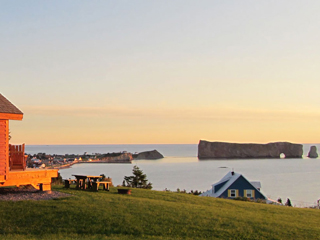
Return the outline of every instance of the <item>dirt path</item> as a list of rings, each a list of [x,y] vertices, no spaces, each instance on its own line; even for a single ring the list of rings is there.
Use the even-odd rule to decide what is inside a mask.
[[[64,193],[63,193],[55,191],[42,192],[37,190],[33,188],[32,189],[22,188],[0,188],[0,201],[14,201],[33,200],[37,200],[35,201],[42,200],[47,200],[64,197],[68,197],[72,195]]]

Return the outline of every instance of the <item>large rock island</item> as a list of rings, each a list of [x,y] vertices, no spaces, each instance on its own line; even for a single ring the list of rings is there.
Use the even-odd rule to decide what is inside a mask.
[[[303,144],[295,144],[287,142],[277,142],[265,144],[243,143],[245,144],[239,143],[215,142],[211,142],[203,140],[200,140],[198,147],[198,159],[239,159],[262,158],[280,158],[280,155],[284,154],[283,157],[288,158],[302,158],[303,150]]]

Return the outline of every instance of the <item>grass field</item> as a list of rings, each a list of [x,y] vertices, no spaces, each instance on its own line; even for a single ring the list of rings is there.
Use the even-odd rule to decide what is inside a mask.
[[[110,192],[100,190],[99,192],[81,191],[73,189],[66,190],[59,186],[54,186],[53,189],[74,195],[72,197],[54,200],[9,202],[5,201],[0,201],[0,239],[205,239],[320,239],[320,211],[313,209],[303,209],[229,200],[217,199],[184,194],[136,189],[132,189],[132,195],[121,195],[116,193],[116,188],[112,188]]]

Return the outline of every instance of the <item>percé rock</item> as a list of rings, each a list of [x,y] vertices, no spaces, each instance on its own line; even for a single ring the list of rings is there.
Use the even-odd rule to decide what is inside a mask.
[[[317,148],[316,146],[312,146],[311,145],[310,150],[308,154],[308,157],[311,158],[317,158],[318,157]]]
[[[295,144],[287,142],[277,142],[265,144],[244,143],[244,144],[237,143],[217,142],[211,142],[203,140],[200,140],[198,147],[198,159],[232,159],[259,158],[280,158],[280,154],[284,154],[286,158],[302,158],[303,150],[303,144]]]
[[[164,158],[164,156],[156,150],[152,150],[154,151],[147,151],[138,153],[136,157],[135,155],[135,159],[140,160],[138,159],[143,159],[152,160]]]

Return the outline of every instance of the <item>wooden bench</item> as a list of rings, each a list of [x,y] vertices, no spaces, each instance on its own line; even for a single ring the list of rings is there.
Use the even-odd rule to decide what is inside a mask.
[[[70,188],[70,186],[71,184],[76,182],[76,180],[74,179],[66,179],[64,180],[65,188]]]
[[[126,194],[131,195],[131,189],[124,189],[118,188],[118,193],[121,194]]]
[[[106,181],[102,181],[98,182],[98,181],[96,182],[92,182],[92,189],[93,191],[97,191],[99,190],[99,186],[102,185],[103,185],[103,190],[108,191],[109,191],[109,189],[111,182]]]

